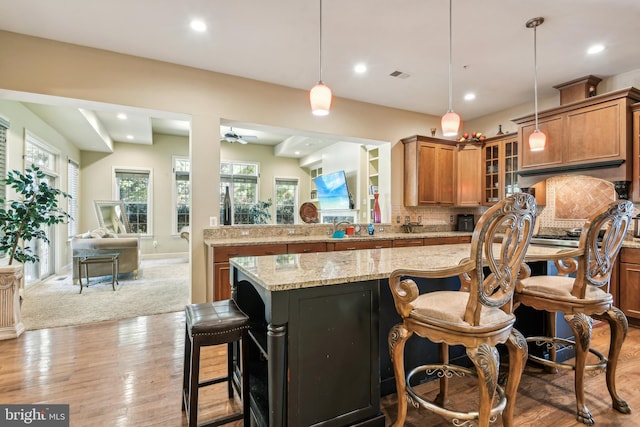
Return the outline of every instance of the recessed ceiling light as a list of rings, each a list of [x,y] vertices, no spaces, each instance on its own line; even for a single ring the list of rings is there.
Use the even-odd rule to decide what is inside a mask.
[[[600,44],[597,44],[592,46],[587,50],[588,55],[589,54],[596,54],[601,52],[605,49],[604,45]]]
[[[360,64],[356,64],[354,68],[354,71],[359,74],[365,73],[367,71],[367,67],[366,64],[362,63],[358,63]]]
[[[128,135],[125,137],[129,140],[133,140],[134,136],[133,138],[133,135]]]
[[[476,97],[477,96],[473,93],[468,93],[464,95],[464,100],[471,101],[469,100],[474,100]]]
[[[207,27],[205,23],[203,21],[199,20],[192,20],[190,24],[190,26],[193,30],[198,32],[202,32],[206,31]]]
[[[117,118],[121,120],[125,120],[127,119],[127,115],[123,113],[118,113],[117,116]]]
[[[295,151],[294,153],[295,155],[299,155],[300,153],[300,151]]]

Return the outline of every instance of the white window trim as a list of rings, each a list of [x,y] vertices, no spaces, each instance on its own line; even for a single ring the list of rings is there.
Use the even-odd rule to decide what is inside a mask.
[[[272,195],[273,193],[273,211],[272,216],[273,220],[273,224],[278,225],[282,225],[277,223],[277,181],[281,180],[284,181],[296,181],[296,193],[294,197],[294,221],[293,225],[299,224],[299,215],[296,215],[295,207],[299,206],[300,184],[300,178],[295,176],[285,177],[287,176],[274,176]]]
[[[27,129],[24,130],[24,135],[23,158],[23,162],[24,170],[31,165],[31,162],[27,160],[26,151],[27,144],[32,144],[48,152],[54,156],[55,160],[54,169],[46,169],[40,168],[45,172],[56,179],[56,181],[60,178],[61,162],[61,151],[55,147],[51,145],[31,131]]]
[[[80,207],[81,209],[80,200],[81,189],[80,168],[80,163],[74,159],[70,158],[67,158],[67,167],[68,169],[68,164],[74,164],[77,168],[77,179],[76,186],[77,194],[74,201],[67,199],[67,212],[72,213],[70,208],[72,203],[75,203],[77,214],[75,218],[73,218],[76,224],[78,234],[80,231],[79,227],[80,221]],[[71,178],[67,169],[67,192],[71,195],[71,190],[69,187],[68,183]],[[68,241],[73,237],[73,233],[71,233],[71,226],[69,225]]]
[[[112,196],[113,200],[119,200],[119,195],[117,194],[116,177],[116,172],[148,173],[149,175],[148,203],[147,220],[147,234],[140,234],[141,237],[152,237],[154,229],[153,224],[154,211],[153,196],[153,168],[144,168],[126,167],[112,166]]]
[[[172,201],[173,209],[172,207],[171,236],[178,236],[181,234],[177,231],[177,193],[176,189],[177,187],[175,165],[177,160],[187,160],[191,165],[191,161],[189,156],[185,156],[173,155],[172,158],[171,171],[172,169]],[[191,196],[189,199],[189,211],[191,216],[192,203]],[[189,174],[189,180],[191,186],[192,184],[192,174],[190,169]],[[191,217],[189,222],[191,223]]]

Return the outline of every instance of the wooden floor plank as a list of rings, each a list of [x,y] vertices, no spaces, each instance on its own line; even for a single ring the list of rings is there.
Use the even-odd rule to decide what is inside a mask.
[[[181,410],[181,394],[184,334],[184,314],[180,312],[138,318],[24,332],[18,339],[0,341],[0,404],[70,403],[71,427],[87,426],[186,426],[186,420]],[[554,375],[542,373],[540,369],[528,365],[519,390],[516,414],[516,426],[582,426],[574,419],[573,372],[565,371]],[[636,412],[627,416],[612,410],[603,372],[589,373],[585,381],[587,403],[599,426],[629,426],[640,425],[636,415],[640,409],[640,335],[640,329],[631,328],[623,349],[618,371],[618,390]],[[226,385],[221,384],[201,390],[201,418],[235,412],[241,407],[237,400],[229,401],[226,396]],[[202,378],[221,376],[226,368],[226,346],[204,348]],[[424,410],[409,408],[406,426],[450,426],[451,422]],[[593,346],[606,354],[608,343],[608,327],[594,327]],[[388,426],[395,417],[395,395],[383,397],[382,403]],[[454,395],[467,400],[475,391],[473,384],[453,385]],[[243,422],[235,422],[229,426],[241,426]],[[502,425],[499,419],[494,425]]]

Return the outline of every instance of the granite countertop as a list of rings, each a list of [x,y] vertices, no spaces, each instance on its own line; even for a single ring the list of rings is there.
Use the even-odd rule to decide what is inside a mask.
[[[388,278],[392,272],[398,268],[420,270],[434,270],[455,266],[470,254],[469,244],[449,244],[445,245],[391,248],[297,254],[290,254],[267,256],[253,256],[230,258],[230,264],[244,273],[256,284],[270,291],[280,291]],[[561,252],[575,255],[580,250],[574,249],[567,253],[567,248],[530,245],[526,258],[531,261],[558,258]]]
[[[280,235],[256,235],[232,237],[204,238],[204,242],[206,246],[215,247],[245,245],[278,244],[325,242],[330,243],[354,241],[387,240],[446,237],[459,236],[471,236],[473,232],[441,231],[419,232],[409,233],[389,231],[376,232],[373,236],[369,236],[363,229],[359,235],[347,236],[340,238],[332,238],[329,234],[309,235],[298,234]]]
[[[638,249],[640,249],[640,238],[635,238],[635,237],[630,240],[625,240],[623,244],[623,248]]]

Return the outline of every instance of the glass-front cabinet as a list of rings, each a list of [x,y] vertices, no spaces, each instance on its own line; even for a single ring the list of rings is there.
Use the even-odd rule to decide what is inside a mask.
[[[485,175],[483,197],[483,204],[490,205],[509,195],[516,193],[520,191],[517,181],[518,155],[518,146],[517,133],[510,133],[486,139],[484,148],[483,161]]]

